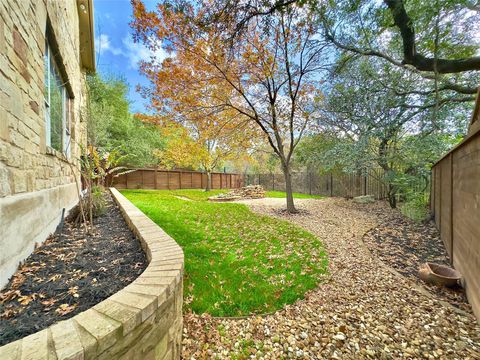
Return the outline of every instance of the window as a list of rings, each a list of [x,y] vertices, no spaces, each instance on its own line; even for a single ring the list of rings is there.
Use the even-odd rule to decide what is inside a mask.
[[[63,152],[68,158],[70,150],[70,114],[71,100],[57,66],[50,47],[48,41],[46,42],[45,61],[45,111],[46,133],[46,145],[58,151]]]

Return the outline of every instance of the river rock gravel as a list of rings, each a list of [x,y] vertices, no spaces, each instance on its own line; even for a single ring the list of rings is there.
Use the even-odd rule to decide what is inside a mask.
[[[184,317],[183,359],[394,359],[480,359],[480,328],[471,311],[462,311],[440,300],[422,288],[414,281],[394,271],[373,255],[364,244],[362,238],[367,231],[399,214],[382,201],[371,204],[356,204],[351,201],[335,198],[317,200],[309,199],[295,200],[300,214],[290,215],[280,210],[285,206],[284,199],[266,199],[243,201],[254,211],[279,217],[295,223],[316,235],[323,241],[329,257],[329,277],[314,290],[308,292],[304,298],[270,315],[248,317],[237,319],[222,319],[188,313]]]

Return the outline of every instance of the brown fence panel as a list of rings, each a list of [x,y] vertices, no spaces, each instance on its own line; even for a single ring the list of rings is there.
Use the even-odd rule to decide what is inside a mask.
[[[192,178],[191,173],[180,172],[180,177],[181,183],[180,188],[184,188],[188,189],[192,188]]]
[[[220,174],[212,174],[211,177],[211,183],[212,189],[220,189],[221,187],[221,181]]]
[[[191,171],[174,171],[150,169],[137,169],[133,171],[119,176],[113,179],[113,186],[122,189],[156,189],[160,190],[191,189],[202,189],[206,187],[207,183],[207,177],[206,173]],[[219,173],[212,173],[212,189],[222,189],[237,188],[243,186],[244,182],[243,175],[239,174]]]
[[[142,184],[142,173],[140,172],[134,172],[130,173],[127,173],[126,176],[126,188],[129,189],[136,189],[141,188]]]
[[[153,171],[149,171],[141,170],[142,176],[142,178],[143,188],[148,189],[155,189],[155,172]]]
[[[440,230],[442,240],[450,256],[452,255],[451,252],[452,239],[451,235],[452,229],[452,216],[451,212],[452,204],[452,190],[451,157],[449,156],[446,160],[441,163],[439,184],[440,196],[438,203],[441,210],[438,217],[440,221],[438,225]]]
[[[203,188],[202,177],[202,173],[191,173],[192,175],[192,188],[196,189],[200,189]]]
[[[157,189],[169,189],[169,173],[164,171],[157,171],[156,175],[157,181]]]
[[[440,231],[442,239],[450,256],[453,266],[462,273],[464,283],[468,299],[478,319],[480,319],[480,129],[477,128],[459,145],[433,166],[433,177],[431,193],[431,209],[435,219],[435,223]]]

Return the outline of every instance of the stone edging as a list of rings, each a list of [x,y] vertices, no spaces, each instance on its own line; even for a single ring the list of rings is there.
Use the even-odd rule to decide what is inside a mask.
[[[59,322],[43,330],[6,345],[0,348],[0,360],[70,359],[180,359],[183,322],[182,313],[184,256],[183,251],[173,239],[115,189],[110,190],[128,225],[140,241],[149,262],[148,267],[138,278],[121,290],[93,307],[67,320]]]

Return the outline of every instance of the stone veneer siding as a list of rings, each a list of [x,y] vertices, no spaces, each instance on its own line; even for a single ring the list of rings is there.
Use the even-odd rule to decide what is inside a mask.
[[[85,72],[80,59],[79,20],[77,0],[0,0],[0,288],[6,284],[10,276],[15,272],[19,262],[23,260],[33,251],[35,243],[43,242],[59,223],[63,208],[70,209],[78,200],[75,178],[70,165],[62,154],[46,146],[46,134],[44,96],[44,58],[47,23],[49,19],[55,41],[58,45],[58,59],[71,89],[71,136],[72,140],[70,160],[77,169],[81,143],[85,143],[86,131],[86,122],[81,120],[81,111],[84,107],[85,97]]]
[[[120,291],[90,309],[79,314],[70,319],[57,323],[46,329],[4,346],[0,348],[0,360],[15,360],[26,359],[31,360],[50,359],[63,360],[86,359],[159,360],[180,358],[183,323],[182,315],[184,254],[179,245],[157,225],[145,215],[115,189],[111,189],[112,195],[119,206],[128,224],[140,240],[149,262],[147,269],[133,282]]]

